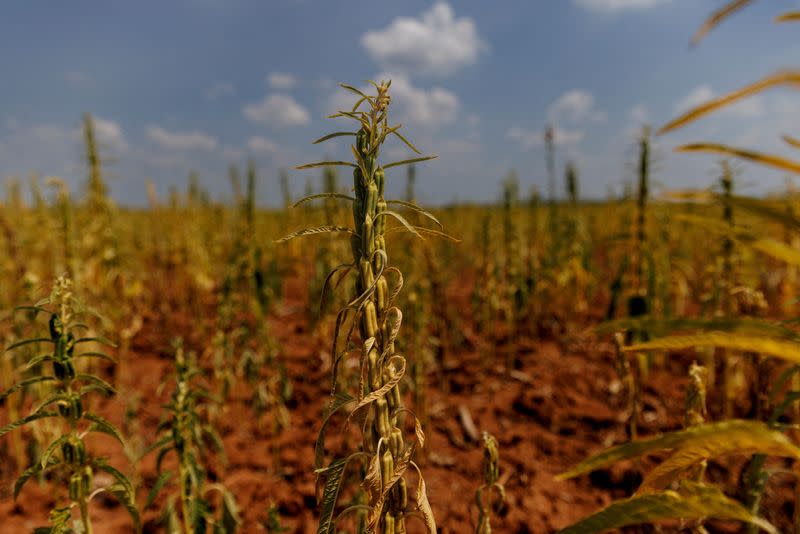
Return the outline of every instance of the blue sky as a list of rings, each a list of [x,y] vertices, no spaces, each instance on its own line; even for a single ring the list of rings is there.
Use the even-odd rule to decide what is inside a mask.
[[[191,169],[199,172],[204,186],[217,195],[230,195],[226,166],[255,159],[260,173],[259,203],[278,205],[277,170],[328,156],[348,156],[346,142],[313,147],[310,141],[342,125],[323,117],[349,101],[335,83],[362,85],[367,78],[393,78],[395,119],[418,146],[441,157],[418,168],[418,196],[427,203],[497,199],[502,179],[515,168],[524,194],[534,186],[547,191],[541,131],[548,120],[556,125],[559,175],[567,159],[577,161],[582,196],[600,198],[633,177],[635,133],[645,122],[659,127],[686,106],[736,88],[779,69],[796,66],[800,51],[797,25],[774,25],[773,15],[798,6],[797,0],[758,2],[717,29],[698,47],[689,49],[688,40],[707,15],[725,2],[714,0],[471,0],[386,2],[330,0],[94,0],[63,2],[12,2],[5,6],[0,28],[0,72],[0,176],[59,175],[80,193],[85,173],[79,130],[82,111],[94,113],[113,195],[122,203],[141,204],[146,200],[145,180],[151,178],[164,195],[171,184],[184,185]],[[668,189],[709,185],[716,167],[714,156],[672,153],[672,147],[687,141],[713,140],[791,155],[780,139],[781,133],[800,135],[800,95],[778,90],[751,99],[691,127],[657,139],[655,181]],[[741,164],[743,191],[755,194],[783,189],[784,175]],[[308,178],[319,188],[319,173],[291,171],[294,195],[302,193]],[[390,192],[399,193],[405,186],[404,170],[390,174]],[[385,160],[407,155],[400,145],[386,148]]]

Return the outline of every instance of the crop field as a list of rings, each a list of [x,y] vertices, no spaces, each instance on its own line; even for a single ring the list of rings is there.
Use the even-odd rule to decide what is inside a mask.
[[[700,188],[655,190],[653,143],[770,88],[799,85],[800,71],[785,70],[729,93],[709,98],[663,124],[637,130],[633,156],[636,180],[620,194],[601,201],[581,199],[578,167],[556,168],[556,131],[546,128],[541,137],[551,195],[524,194],[513,171],[498,185],[498,202],[427,205],[417,201],[417,189],[437,163],[436,146],[417,145],[413,130],[394,121],[391,80],[341,86],[350,101],[310,143],[345,147],[348,158],[296,163],[295,171],[310,178],[306,196],[292,195],[288,174],[265,175],[252,163],[229,169],[230,201],[219,200],[192,174],[185,186],[160,197],[153,182],[147,182],[147,207],[129,207],[115,201],[95,117],[85,113],[81,128],[87,173],[79,193],[58,178],[8,181],[0,221],[0,533],[318,534],[688,532],[800,532],[800,195],[789,186],[781,195],[749,196],[739,193],[737,162],[798,175],[800,161],[710,140],[680,145],[677,151],[715,154],[714,172]],[[714,12],[693,40],[699,41],[751,1],[736,0]],[[259,205],[258,193],[271,180],[282,189],[281,209]],[[393,198],[385,184],[403,184],[403,198]],[[781,24],[800,20],[795,12],[778,16]],[[786,134],[785,144],[798,149],[800,141]],[[410,155],[394,159],[396,145]]]

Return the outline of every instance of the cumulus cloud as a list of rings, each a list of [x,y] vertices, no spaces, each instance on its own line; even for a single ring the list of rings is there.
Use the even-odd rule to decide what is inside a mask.
[[[236,92],[235,88],[233,84],[229,82],[217,82],[212,86],[208,88],[205,92],[205,97],[209,100],[215,100],[223,97],[232,95]]]
[[[553,102],[548,110],[548,120],[554,123],[567,122],[574,123],[578,123],[590,121],[595,122],[604,122],[607,118],[607,113],[596,109],[594,96],[589,91],[581,89],[574,89],[564,93]]]
[[[247,146],[250,151],[257,154],[265,154],[276,153],[278,150],[278,145],[272,141],[260,136],[250,137],[247,143]]]
[[[603,11],[607,12],[620,11],[630,9],[642,9],[651,8],[668,3],[671,0],[574,0],[575,4],[583,8],[595,11]]]
[[[245,117],[251,121],[267,125],[290,126],[297,126],[304,125],[310,122],[310,113],[290,95],[277,93],[265,96],[260,102],[247,105],[242,110]]]
[[[421,14],[420,18],[398,17],[383,29],[369,31],[362,36],[361,43],[371,57],[385,69],[406,73],[419,73],[446,76],[465,66],[475,63],[487,46],[483,39],[479,36],[474,20],[468,17],[457,18],[452,7],[447,2],[437,2],[427,11]]]
[[[446,89],[439,87],[427,89],[414,85],[406,75],[382,73],[375,79],[382,80],[392,80],[390,92],[392,99],[392,114],[393,122],[400,122],[412,128],[417,127],[433,128],[440,125],[452,123],[457,117],[460,106],[460,101],[457,95]],[[354,94],[341,89],[333,95],[328,104],[328,112],[333,112],[346,109],[351,109],[354,102]],[[368,92],[370,88],[365,86],[360,89]]]
[[[95,133],[96,137],[101,144],[118,151],[126,151],[129,147],[128,142],[120,125],[115,121],[95,116],[93,118]]]
[[[186,132],[170,132],[159,126],[152,125],[147,128],[146,133],[148,138],[163,148],[170,150],[187,150],[212,151],[216,149],[217,145],[216,139],[208,135],[198,131]]]
[[[544,145],[544,131],[535,131],[515,126],[513,126],[506,132],[506,137],[517,144],[523,150],[527,150]],[[559,146],[573,146],[579,143],[584,137],[584,131],[579,129],[565,129],[556,127],[554,130],[554,143]]]
[[[281,90],[287,90],[291,89],[296,85],[297,81],[296,77],[292,74],[277,72],[273,72],[268,75],[267,80],[268,83],[271,88]]]

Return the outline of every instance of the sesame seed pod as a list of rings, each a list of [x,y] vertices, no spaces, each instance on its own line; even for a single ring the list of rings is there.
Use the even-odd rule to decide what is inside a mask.
[[[388,485],[394,475],[394,459],[390,450],[386,449],[382,454],[381,461],[381,471],[382,483],[385,488]]]

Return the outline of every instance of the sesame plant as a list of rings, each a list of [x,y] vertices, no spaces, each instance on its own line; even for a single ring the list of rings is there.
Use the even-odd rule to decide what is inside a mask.
[[[336,165],[353,168],[353,197],[332,192],[309,196],[305,200],[320,198],[338,198],[352,203],[353,227],[331,226],[304,229],[289,235],[284,240],[298,236],[332,232],[344,233],[350,236],[352,260],[333,270],[330,276],[355,274],[354,296],[338,314],[332,344],[332,399],[316,444],[316,474],[324,482],[318,533],[336,533],[336,522],[347,512],[366,512],[366,531],[385,534],[406,533],[406,518],[412,515],[421,517],[429,534],[436,533],[436,526],[427,495],[425,481],[414,459],[415,449],[424,445],[424,435],[414,413],[403,407],[400,389],[407,367],[407,359],[396,350],[403,314],[394,302],[404,283],[400,270],[389,265],[387,242],[389,234],[404,231],[418,237],[424,235],[444,235],[439,231],[413,225],[390,205],[407,208],[438,223],[433,215],[407,201],[385,200],[384,192],[388,169],[431,159],[436,156],[422,156],[382,165],[380,161],[380,148],[391,135],[395,137],[416,153],[420,153],[399,131],[401,125],[390,125],[388,115],[391,99],[389,82],[370,82],[376,92],[369,94],[346,84],[341,87],[356,95],[357,100],[352,109],[340,111],[331,117],[355,121],[359,130],[336,132],[323,137],[316,142],[342,137],[352,137],[356,141],[350,146],[354,161],[326,161],[298,167],[303,169]],[[346,420],[361,429],[362,440],[359,450],[324,465],[326,432],[331,418],[344,407],[349,411]],[[334,514],[342,485],[344,471],[354,465],[360,466],[366,503],[352,505],[338,517]],[[360,378],[357,390],[352,393],[338,390],[341,361],[353,350],[353,337],[357,329],[360,339],[358,346]],[[408,444],[404,417],[410,417],[415,429]],[[413,472],[417,473],[416,492],[408,489],[408,477]],[[387,224],[391,218],[400,225],[394,226]]]
[[[169,533],[182,534],[203,534],[210,531],[214,534],[229,534],[237,531],[240,524],[239,513],[235,498],[225,487],[218,483],[208,483],[205,465],[213,450],[217,458],[224,461],[224,451],[221,439],[215,429],[204,419],[207,409],[207,402],[215,402],[209,391],[202,384],[199,379],[201,372],[196,366],[191,354],[187,355],[179,341],[175,353],[176,383],[170,402],[165,406],[168,416],[159,426],[160,435],[148,449],[146,453],[157,452],[156,468],[159,476],[153,485],[145,503],[145,508],[149,507],[164,488],[171,483],[177,486],[177,491],[168,497],[162,520]],[[175,455],[177,471],[162,469],[165,457]],[[211,497],[218,494],[217,516]]]
[[[483,466],[484,483],[476,491],[475,499],[478,510],[478,519],[475,534],[491,534],[491,515],[492,509],[500,509],[505,501],[505,488],[499,481],[499,446],[495,437],[485,431],[482,436],[484,453]]]
[[[7,352],[26,346],[45,347],[45,351],[31,357],[25,365],[30,375],[0,393],[0,402],[16,392],[24,392],[36,386],[43,386],[42,396],[29,414],[0,428],[0,437],[21,427],[31,427],[41,420],[56,421],[57,434],[33,464],[20,474],[14,485],[13,494],[15,499],[29,480],[46,474],[60,473],[66,483],[66,494],[57,493],[57,504],[50,514],[51,526],[37,529],[37,533],[48,532],[52,534],[74,532],[93,533],[93,526],[90,513],[90,502],[103,492],[111,494],[129,511],[135,528],[139,530],[139,516],[135,505],[133,486],[124,474],[101,457],[90,454],[87,450],[87,440],[92,434],[103,433],[115,439],[121,446],[125,445],[118,429],[108,421],[90,409],[88,400],[96,394],[109,395],[114,394],[114,388],[98,376],[80,372],[87,359],[113,360],[110,356],[90,348],[98,344],[111,345],[105,338],[82,335],[89,327],[81,321],[93,313],[76,299],[73,293],[70,280],[61,276],[56,282],[50,296],[33,305],[18,308],[19,312],[48,315],[48,335],[21,340],[7,347]],[[98,487],[95,475],[99,470],[112,476],[113,484]]]

